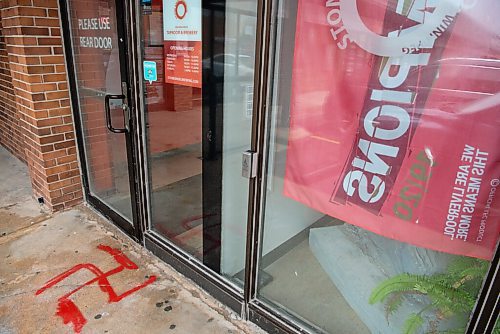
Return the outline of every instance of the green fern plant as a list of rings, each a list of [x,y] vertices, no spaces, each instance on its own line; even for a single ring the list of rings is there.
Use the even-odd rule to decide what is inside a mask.
[[[369,299],[369,304],[384,303],[387,321],[391,315],[395,313],[402,304],[404,295],[426,295],[428,303],[419,312],[410,314],[406,320],[402,329],[403,334],[417,334],[425,322],[423,313],[430,310],[436,313],[436,320],[429,324],[430,333],[438,333],[437,327],[439,322],[457,316],[467,319],[474,306],[477,294],[481,286],[482,281],[487,271],[489,263],[483,260],[466,257],[457,257],[447,268],[446,272],[429,275],[421,275],[405,273],[394,276],[382,282],[373,290]],[[452,334],[465,332],[465,328],[459,328],[440,333]],[[497,324],[494,334],[500,334],[500,328]]]

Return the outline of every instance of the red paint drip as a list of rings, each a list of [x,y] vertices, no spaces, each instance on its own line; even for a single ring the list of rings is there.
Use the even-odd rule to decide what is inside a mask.
[[[60,299],[58,304],[58,308],[56,314],[62,318],[64,324],[72,323],[73,328],[75,333],[80,333],[87,321],[79,309],[71,300],[67,299]]]
[[[114,257],[115,261],[123,266],[124,268],[129,269],[138,269],[138,266],[125,255],[120,250],[112,248],[112,247],[101,244],[97,246],[98,249],[106,252]]]

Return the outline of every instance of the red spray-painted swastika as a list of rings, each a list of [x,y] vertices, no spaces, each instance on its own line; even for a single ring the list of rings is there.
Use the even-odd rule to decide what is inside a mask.
[[[156,280],[156,276],[151,276],[144,282],[131,289],[120,294],[117,294],[109,282],[108,277],[117,274],[125,269],[130,270],[137,270],[138,266],[133,262],[124,254],[120,250],[103,245],[99,245],[97,248],[111,255],[119,266],[106,272],[101,271],[99,268],[92,264],[88,263],[79,264],[48,281],[43,287],[36,291],[36,295],[39,295],[71,275],[82,269],[86,269],[93,273],[96,277],[79,286],[75,289],[64,295],[58,299],[58,306],[56,314],[62,318],[64,324],[71,323],[75,333],[80,333],[83,327],[88,322],[76,305],[69,297],[86,286],[96,283],[100,286],[101,291],[108,294],[108,303],[113,303],[118,302],[126,297],[152,283]]]

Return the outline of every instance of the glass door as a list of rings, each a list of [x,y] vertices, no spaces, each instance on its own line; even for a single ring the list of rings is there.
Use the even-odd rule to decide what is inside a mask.
[[[71,40],[66,43],[68,62],[72,62],[74,69],[74,77],[72,90],[74,107],[79,111],[76,121],[80,123],[81,134],[80,149],[83,159],[84,182],[88,201],[109,217],[129,234],[138,237],[138,230],[135,226],[135,187],[133,166],[132,129],[127,68],[126,43],[124,24],[124,11],[122,1],[108,0],[68,0],[67,9]]]
[[[248,180],[242,176],[242,153],[250,149],[257,1],[152,0],[140,2],[141,65],[143,77],[143,99],[148,177],[150,233],[180,250],[184,257],[194,260],[194,265],[199,265],[227,278],[237,286],[243,286],[245,265],[248,192]]]
[[[498,195],[500,168],[500,123],[499,112],[500,70],[498,34],[500,24],[495,14],[500,11],[498,1],[366,1],[280,1],[274,1],[274,53],[267,120],[261,244],[256,297],[260,304],[316,332],[339,333],[465,333],[487,273],[498,271],[498,251],[494,268],[489,268],[498,244],[500,228],[500,199]],[[475,331],[483,333],[493,331],[494,317],[488,331]]]

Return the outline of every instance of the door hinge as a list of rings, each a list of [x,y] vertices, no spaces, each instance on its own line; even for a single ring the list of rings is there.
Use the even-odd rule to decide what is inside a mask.
[[[256,152],[251,151],[247,151],[242,153],[242,176],[249,179],[255,178],[257,175],[257,169],[258,153]]]

